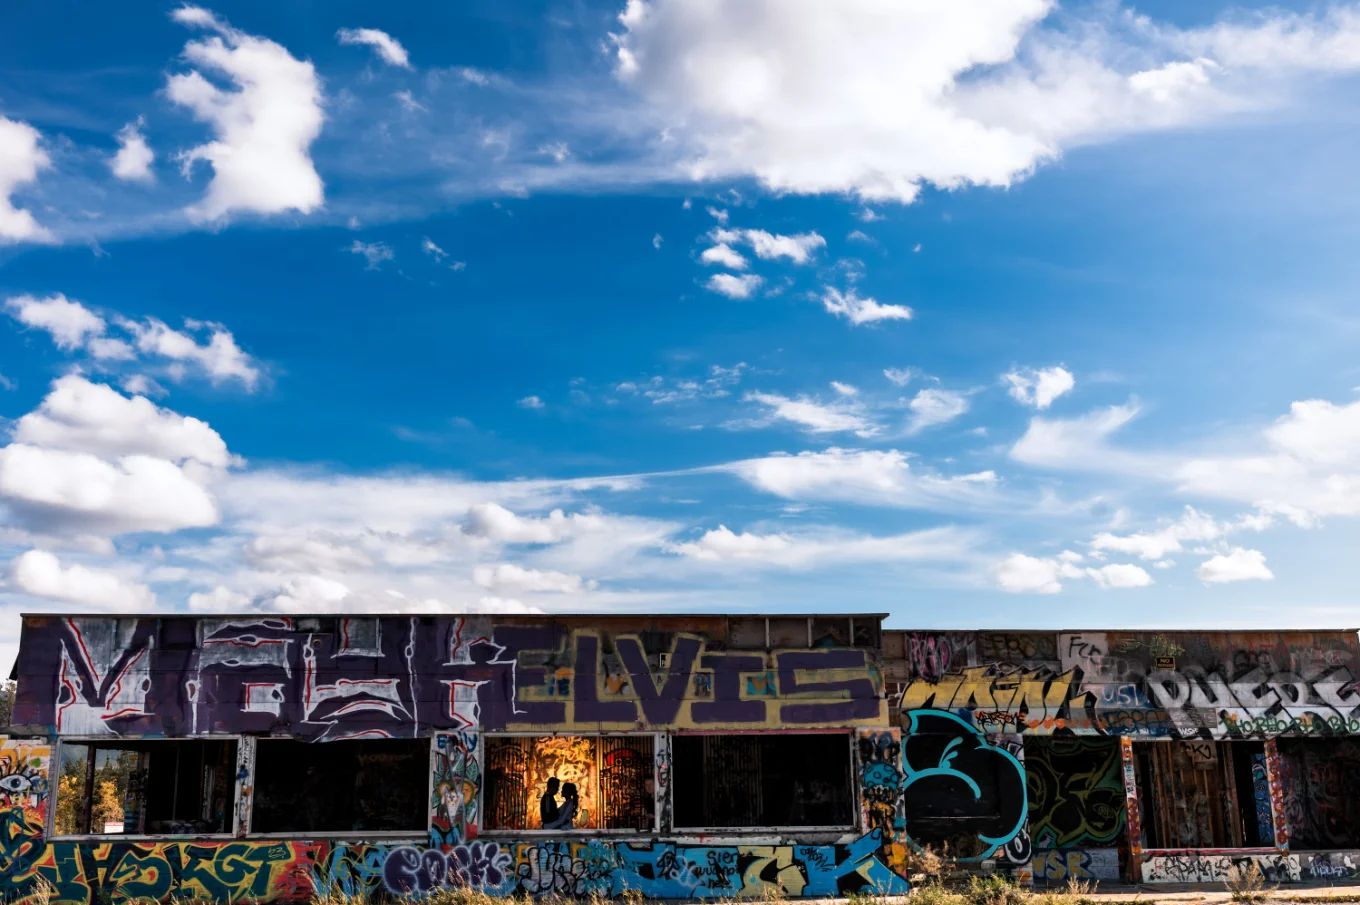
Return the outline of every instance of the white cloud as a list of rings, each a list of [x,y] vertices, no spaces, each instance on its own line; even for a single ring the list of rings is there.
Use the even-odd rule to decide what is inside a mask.
[[[480,565],[474,568],[473,575],[474,583],[497,594],[510,593],[550,593],[577,594],[593,586],[579,576],[560,572],[527,569],[512,563],[500,563],[493,565]]]
[[[856,229],[847,234],[847,241],[857,241],[869,244],[877,244],[876,240],[867,234],[860,230]]]
[[[907,427],[910,432],[914,433],[936,425],[946,423],[966,413],[969,408],[968,396],[960,392],[935,388],[926,388],[919,391],[907,405],[912,414]]]
[[[739,6],[678,0],[628,0],[615,41],[617,76],[633,89],[680,149],[680,162],[696,180],[753,176],[775,192],[854,194],[865,200],[911,202],[926,183],[948,190],[968,185],[1009,186],[1074,145],[1136,132],[1204,123],[1240,110],[1279,105],[1296,89],[1308,89],[1303,73],[1348,73],[1360,68],[1360,16],[1347,4],[1314,15],[1270,11],[1185,31],[1109,4],[1077,8],[1055,17],[1052,0],[989,0],[983,8],[944,0],[884,5],[868,0],[754,0]]]
[[[1216,555],[1202,563],[1196,571],[1197,577],[1207,585],[1247,580],[1271,580],[1275,577],[1266,565],[1264,554],[1260,551],[1234,547],[1229,553]]]
[[[270,608],[279,611],[324,611],[344,608],[340,606],[352,593],[347,585],[337,580],[315,575],[305,575],[288,580],[269,603]]]
[[[372,564],[372,558],[364,551],[334,536],[261,535],[253,538],[242,547],[245,561],[258,568],[271,571],[303,573],[324,571],[339,572],[364,568]]]
[[[998,584],[1004,590],[1016,593],[1026,592],[1048,594],[1061,592],[1063,580],[1089,579],[1101,589],[1126,589],[1146,587],[1154,583],[1150,574],[1140,567],[1132,564],[1110,564],[1099,567],[1083,567],[1078,565],[1083,557],[1070,551],[1065,551],[1057,557],[1034,557],[1019,553],[1012,554],[996,565],[994,575]]]
[[[254,359],[238,346],[233,335],[220,324],[186,320],[186,328],[193,330],[207,330],[210,334],[207,344],[200,345],[190,334],[174,330],[155,318],[148,318],[142,323],[125,320],[120,321],[121,326],[133,333],[137,347],[143,354],[154,355],[169,359],[177,364],[192,364],[202,368],[214,385],[232,379],[240,381],[246,390],[253,391],[260,381],[261,372]],[[172,376],[180,376],[172,370]]]
[[[734,270],[742,270],[749,266],[744,256],[725,243],[720,243],[705,250],[700,256],[700,261],[707,265],[715,265]]]
[[[0,116],[0,242],[20,242],[25,241],[46,242],[54,240],[52,234],[35,220],[30,211],[15,206],[13,195],[19,187],[35,181],[40,171],[50,166],[50,158],[40,146],[41,134],[29,124]]]
[[[140,531],[171,532],[182,528],[210,526],[218,522],[218,508],[211,494],[184,469],[167,460],[141,455],[129,455],[110,463],[92,454],[45,449],[16,442],[0,449],[0,497],[38,527],[80,527],[84,532],[121,533]]]
[[[50,392],[37,409],[21,417],[13,428],[14,441],[32,446],[93,454],[106,459],[137,455],[144,455],[179,463],[194,461],[210,468],[223,469],[234,462],[222,437],[205,422],[158,407],[144,397],[127,398],[106,385],[92,383],[79,375],[68,375],[55,381]]]
[[[545,517],[521,516],[494,502],[473,504],[469,509],[463,529],[468,535],[506,544],[550,544],[559,542],[578,532],[596,529],[604,525],[599,516],[577,513],[567,515],[560,509],[554,510]]]
[[[729,218],[729,214],[727,210],[716,208],[712,206],[708,206],[705,211],[721,225],[727,225]]]
[[[714,469],[734,473],[762,491],[792,500],[850,502],[865,505],[933,509],[952,509],[976,507],[993,495],[997,484],[996,474],[990,471],[947,477],[925,470],[916,473],[910,469],[908,454],[894,450],[849,450],[832,447],[820,452],[802,452],[795,456],[777,455],[735,462]]]
[[[64,601],[90,607],[127,611],[148,611],[156,605],[156,595],[146,586],[127,581],[113,573],[76,564],[64,568],[54,554],[41,550],[29,550],[15,559],[11,567],[11,582],[17,589],[32,596]]]
[[[404,110],[409,113],[423,112],[427,112],[427,108],[413,97],[411,90],[402,90],[393,93],[393,98],[397,100]]]
[[[108,163],[115,178],[126,181],[152,182],[155,178],[151,168],[155,156],[141,131],[144,121],[140,118],[135,121],[127,124],[117,133],[119,149]]]
[[[1011,458],[1027,464],[1047,467],[1103,470],[1128,461],[1130,457],[1109,448],[1106,441],[1111,435],[1134,418],[1140,410],[1135,404],[1129,404],[1096,410],[1078,418],[1058,419],[1032,418],[1026,432],[1010,449]]]
[[[764,230],[752,229],[730,229],[719,227],[708,234],[715,242],[723,244],[743,243],[749,246],[757,257],[763,260],[787,259],[797,265],[809,263],[817,250],[826,246],[825,239],[816,232],[812,232],[790,235],[772,234]]]
[[[341,28],[336,35],[338,42],[345,45],[366,45],[372,47],[376,55],[384,62],[390,65],[407,69],[411,68],[407,51],[395,38],[383,31],[371,28]]]
[[[1106,532],[1098,533],[1090,543],[1093,550],[1109,550],[1136,555],[1143,560],[1158,560],[1171,553],[1183,552],[1185,543],[1205,543],[1214,541],[1239,530],[1262,530],[1270,525],[1272,520],[1268,515],[1247,516],[1236,522],[1221,522],[1187,505],[1181,518],[1154,531],[1121,536]]]
[[[847,318],[854,326],[885,320],[910,320],[914,314],[909,307],[893,304],[881,304],[872,298],[859,296],[853,287],[843,292],[829,286],[824,288],[822,301],[826,310],[833,315]]]
[[[871,536],[831,529],[798,533],[759,534],[744,532],[736,534],[725,526],[707,532],[696,541],[674,544],[672,549],[680,555],[698,562],[731,563],[799,569],[810,569],[828,565],[854,563],[962,560],[970,556],[973,540],[970,535],[952,528],[938,528],[889,536]]]
[[[447,253],[439,246],[429,238],[425,237],[422,241],[422,251],[432,257],[437,263],[447,256]]]
[[[1062,564],[1056,560],[1044,558],[1038,558],[1019,553],[1014,553],[1001,562],[995,569],[995,577],[1000,587],[1004,590],[1017,593],[1030,592],[1048,594],[1062,591],[1061,576]]]
[[[529,395],[518,400],[517,405],[522,408],[534,410],[545,408],[545,404],[539,396],[535,395]]]
[[[485,73],[472,67],[460,67],[456,71],[466,82],[481,87],[487,87],[493,79]]]
[[[1145,587],[1154,583],[1150,574],[1140,567],[1132,564],[1110,564],[1096,568],[1088,568],[1085,573],[1102,589],[1123,589]]]
[[[829,385],[839,394],[848,397],[858,396],[859,390],[852,385],[836,381],[831,381]]]
[[[811,433],[853,432],[859,437],[869,437],[879,432],[879,426],[866,417],[858,407],[842,403],[822,404],[805,397],[794,399],[777,394],[758,392],[749,392],[743,397],[745,401],[758,403],[768,407],[772,418],[800,425]]]
[[[348,250],[352,253],[363,257],[366,262],[366,270],[377,270],[383,262],[393,260],[395,256],[393,249],[383,242],[365,243],[356,239],[352,243]]]
[[[251,601],[249,596],[232,590],[222,585],[218,585],[208,592],[196,592],[189,595],[188,602],[189,610],[193,612],[238,612],[247,609]]]
[[[725,273],[711,275],[705,285],[709,290],[723,295],[729,298],[743,300],[748,298],[763,284],[763,279],[759,276],[752,274],[736,275]]]
[[[1042,410],[1049,408],[1054,400],[1073,389],[1076,380],[1062,365],[1040,369],[1026,368],[1014,370],[1003,375],[1003,379],[1009,386],[1008,393],[1015,399],[1023,404]]]
[[[888,368],[883,370],[884,377],[897,386],[904,386],[912,380],[915,376],[919,376],[919,372],[915,369],[909,367],[907,368]]]
[[[186,5],[170,13],[174,20],[185,26],[203,28],[216,32],[210,37],[185,43],[184,58],[198,69],[169,77],[166,91],[170,101],[190,109],[196,118],[211,125],[216,138],[179,155],[186,173],[198,160],[208,161],[214,174],[203,199],[185,210],[191,220],[214,220],[236,211],[271,214],[293,211],[308,214],[323,204],[323,185],[308,152],[324,120],[320,82],[312,63],[295,59],[281,44],[232,29],[205,9]],[[231,91],[214,85],[200,69],[221,75],[235,87]]]
[[[101,335],[105,332],[106,326],[105,320],[77,301],[69,300],[60,292],[43,298],[25,295],[9,298],[5,304],[12,316],[26,326],[44,330],[50,333],[57,347],[64,350],[72,350],[82,347],[89,338]]]
[[[659,250],[662,246],[663,242],[663,238],[659,232],[653,235],[652,244],[653,248]]]

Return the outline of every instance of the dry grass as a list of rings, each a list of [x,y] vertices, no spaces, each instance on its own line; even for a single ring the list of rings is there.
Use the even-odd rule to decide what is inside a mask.
[[[1230,866],[1225,884],[1234,902],[1251,903],[1264,901],[1277,887],[1267,889],[1264,875],[1254,860],[1244,866],[1236,865]]]

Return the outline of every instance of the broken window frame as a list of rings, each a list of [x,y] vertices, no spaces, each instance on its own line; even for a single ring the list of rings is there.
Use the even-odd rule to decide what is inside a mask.
[[[245,838],[249,839],[270,840],[274,839],[287,840],[319,838],[332,838],[365,834],[369,838],[387,840],[426,839],[429,835],[430,821],[429,802],[433,792],[432,760],[435,746],[433,736],[424,735],[412,738],[392,739],[403,741],[422,741],[428,746],[423,762],[426,774],[423,813],[424,826],[417,830],[354,830],[350,829],[318,830],[293,830],[277,832],[260,832],[255,829],[258,783],[258,767],[260,746],[275,741],[288,741],[309,745],[326,745],[343,744],[346,740],[342,739],[330,742],[306,742],[294,736],[258,736],[250,769],[251,782],[255,788],[250,797],[250,829]]]
[[[240,791],[237,773],[242,747],[240,734],[208,734],[200,736],[169,738],[128,737],[113,735],[58,735],[52,747],[51,772],[51,805],[47,810],[45,830],[49,839],[67,842],[104,842],[182,840],[188,839],[223,840],[235,838],[237,806]],[[231,742],[235,744],[233,755],[227,758],[231,791],[228,797],[227,830],[214,833],[94,833],[90,832],[59,834],[56,827],[61,774],[66,758],[65,748],[69,746],[85,747],[89,750],[129,748],[162,743],[193,743],[197,742]],[[87,802],[93,794],[87,782],[84,798]]]
[[[748,827],[738,826],[720,826],[712,827],[683,825],[674,817],[673,831],[678,834],[693,834],[735,836],[746,835],[767,835],[771,832],[830,833],[859,831],[862,818],[859,802],[858,759],[856,733],[854,729],[834,728],[815,729],[783,729],[738,731],[728,730],[676,730],[672,738],[701,736],[756,737],[803,735],[838,735],[844,737],[846,746],[847,789],[849,796],[850,823],[831,825],[793,825],[773,824]],[[678,787],[682,781],[672,759],[670,795],[685,794],[685,790]]]
[[[631,732],[627,731],[577,732],[488,731],[482,733],[482,746],[489,759],[490,741],[499,738],[587,738],[596,740],[596,788],[598,798],[599,773],[604,751],[597,741],[606,738],[631,737],[644,737],[652,739],[652,753],[653,813],[651,826],[646,829],[625,828],[617,829],[594,828],[550,829],[512,829],[490,828],[486,810],[481,811],[482,825],[478,833],[479,837],[498,838],[525,836],[548,837],[559,835],[651,836],[661,832],[662,794],[671,795],[670,788],[662,788],[656,762],[656,754],[665,743],[665,732]],[[484,762],[482,769],[482,786],[480,793],[483,807],[490,806],[490,773]]]

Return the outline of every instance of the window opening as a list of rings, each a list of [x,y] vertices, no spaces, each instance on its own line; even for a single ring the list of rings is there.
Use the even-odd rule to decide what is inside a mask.
[[[1273,845],[1273,832],[1268,832],[1258,812],[1257,784],[1253,776],[1254,755],[1262,755],[1260,779],[1264,779],[1263,743],[1246,741],[1180,740],[1135,743],[1136,780],[1141,808],[1145,816],[1142,827],[1146,848],[1214,848],[1267,847]]]
[[[368,739],[310,743],[289,739],[259,739],[256,750],[255,784],[251,830],[256,833],[296,833],[361,831],[414,832],[426,830],[429,771],[429,742],[425,739]]]
[[[1284,806],[1289,822],[1290,844],[1296,849],[1360,848],[1360,740],[1338,737],[1334,738],[1292,738],[1279,740]]]
[[[589,829],[651,831],[655,818],[654,765],[654,736],[554,736],[550,737],[488,736],[485,740],[485,803],[484,822],[486,830],[535,830],[558,831]]]
[[[673,740],[674,810],[676,826],[687,828],[794,827],[849,826],[855,822],[851,805],[850,747],[845,734],[773,734],[769,735],[677,735]]]
[[[54,829],[57,835],[154,835],[221,834],[230,833],[236,759],[236,740],[156,740],[105,742],[62,742]]]

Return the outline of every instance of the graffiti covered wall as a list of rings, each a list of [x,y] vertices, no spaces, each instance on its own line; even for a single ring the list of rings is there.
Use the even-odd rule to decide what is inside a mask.
[[[264,616],[238,619],[27,617],[22,632],[14,724],[38,732],[78,735],[193,737],[215,733],[284,734],[309,741],[358,737],[415,737],[436,729],[583,731],[670,728],[694,729],[884,725],[887,715],[876,648],[733,649],[724,620],[697,617],[664,625],[645,620],[622,621],[619,631],[599,630],[600,620],[497,620],[481,617],[298,618]]]
[[[902,722],[914,709],[929,708],[962,714],[985,733],[1108,735],[1147,738],[1257,738],[1281,736],[1360,735],[1360,648],[1354,634],[1338,632],[1183,633],[1095,632],[1076,633],[884,632],[884,669]]]

